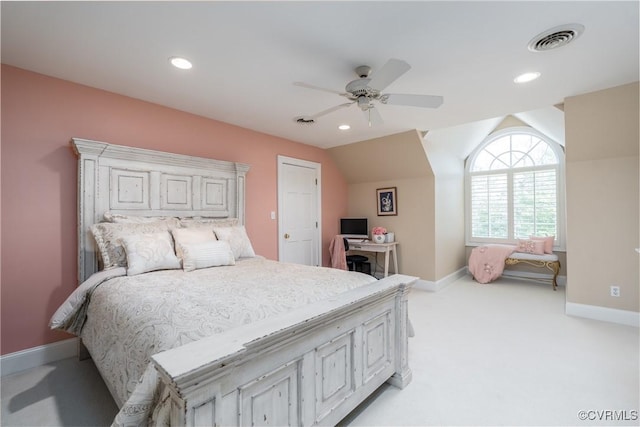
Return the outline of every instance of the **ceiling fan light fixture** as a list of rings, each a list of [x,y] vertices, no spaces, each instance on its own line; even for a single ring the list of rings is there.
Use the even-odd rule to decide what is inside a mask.
[[[541,73],[539,72],[528,72],[522,74],[518,76],[514,79],[514,82],[519,84],[524,83],[526,83],[534,80],[540,77]]]
[[[184,58],[180,57],[170,57],[169,59],[172,65],[177,68],[187,70],[192,68],[192,63],[188,60]]]

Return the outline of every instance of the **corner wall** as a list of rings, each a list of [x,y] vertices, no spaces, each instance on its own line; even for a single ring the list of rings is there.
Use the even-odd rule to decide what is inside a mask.
[[[634,249],[640,247],[639,210],[640,177],[639,172],[640,118],[638,82],[565,99],[566,144],[567,234],[567,302],[636,312],[640,311],[640,255]],[[620,297],[610,297],[610,285],[620,285]]]
[[[423,147],[420,134],[415,130],[328,149],[348,183],[348,215],[367,217],[369,221],[369,227],[382,226],[395,233],[395,239],[399,242],[398,249],[399,270],[403,274],[413,275],[428,281],[436,281],[435,186],[435,179]],[[377,216],[376,188],[397,187],[397,216]],[[382,256],[378,261],[383,262]]]

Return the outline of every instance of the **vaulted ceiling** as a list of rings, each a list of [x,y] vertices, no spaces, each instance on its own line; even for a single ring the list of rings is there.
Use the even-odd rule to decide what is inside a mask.
[[[382,2],[347,1],[341,2],[13,2],[1,2],[2,63],[167,106],[269,134],[325,148],[412,130],[434,131],[532,111],[542,111],[562,102],[564,98],[639,80],[638,1],[462,2],[458,1]],[[371,65],[374,75],[392,57],[407,61],[412,68],[390,85],[384,92],[441,95],[445,103],[437,109],[375,104],[385,123],[371,127],[355,105],[319,117],[314,125],[297,124],[293,118],[308,116],[348,101],[337,94],[293,85],[302,82],[343,93],[346,84],[357,77],[353,69],[361,65]],[[545,52],[531,52],[526,46],[537,34],[564,24],[581,24],[585,31],[569,45]],[[180,55],[194,62],[192,70],[173,69],[167,58]],[[520,86],[512,80],[521,72],[540,71],[541,78]],[[348,131],[338,131],[337,126],[346,122],[352,126]]]

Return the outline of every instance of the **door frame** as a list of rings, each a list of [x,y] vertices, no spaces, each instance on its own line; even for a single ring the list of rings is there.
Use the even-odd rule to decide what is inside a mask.
[[[277,183],[278,211],[277,215],[278,219],[278,259],[282,261],[284,248],[283,241],[283,226],[282,221],[284,208],[283,203],[284,198],[282,193],[283,189],[283,177],[282,168],[286,165],[290,165],[309,168],[315,170],[317,183],[316,190],[316,204],[318,223],[316,228],[317,240],[318,265],[322,267],[322,203],[321,198],[322,194],[321,177],[321,164],[316,162],[299,159],[281,155],[277,155]]]

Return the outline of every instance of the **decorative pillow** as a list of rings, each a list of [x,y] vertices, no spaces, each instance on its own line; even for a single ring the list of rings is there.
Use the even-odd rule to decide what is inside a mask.
[[[525,240],[519,239],[516,251],[521,252],[539,255],[544,255],[544,241],[540,240]]]
[[[215,226],[219,227],[236,226],[240,224],[238,218],[219,218],[197,217],[191,217],[189,218],[180,218],[180,225],[185,228],[205,227],[209,227],[213,228]]]
[[[155,217],[137,216],[133,216],[113,213],[109,211],[106,211],[103,216],[106,222],[117,223],[150,223],[160,221],[174,221],[177,223],[178,219],[174,217],[160,216]]]
[[[204,243],[206,242],[217,241],[217,240],[212,228],[202,227],[203,228],[181,228],[172,230],[172,232],[175,242],[176,255],[183,260],[183,247],[190,244]]]
[[[228,242],[215,240],[206,242],[198,243],[186,244],[182,246],[183,256],[183,269],[188,272],[197,269],[220,266],[226,266],[235,265],[235,260],[234,255]]]
[[[168,231],[158,233],[130,235],[121,239],[126,252],[127,262],[128,266],[127,271],[127,275],[131,276],[151,271],[167,269],[177,269],[181,268],[180,261],[174,253],[173,242],[171,235]]]
[[[230,245],[235,258],[250,257],[255,257],[255,253],[247,234],[244,226],[232,226],[230,227],[214,227],[214,231],[219,241],[220,240],[227,241]]]
[[[95,224],[91,227],[91,231],[95,239],[101,256],[103,269],[107,269],[115,267],[126,267],[127,263],[126,254],[121,241],[122,238],[136,234],[151,234],[169,230],[178,227],[178,220],[163,220],[147,223],[101,223]]]
[[[556,236],[530,236],[531,241],[532,240],[539,240],[544,241],[544,253],[547,254],[552,254],[553,252],[553,248],[555,237]]]

